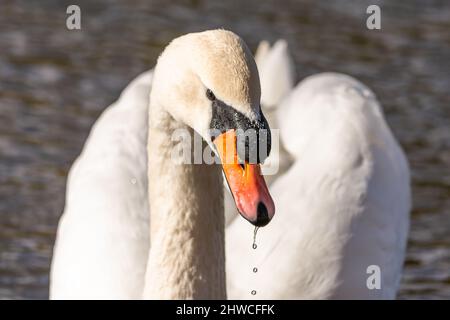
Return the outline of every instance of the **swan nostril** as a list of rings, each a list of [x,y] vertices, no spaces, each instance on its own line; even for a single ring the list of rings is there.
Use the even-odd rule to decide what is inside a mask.
[[[268,211],[267,208],[263,202],[259,202],[257,208],[257,219],[254,225],[260,227],[264,226],[268,224],[270,220],[268,215]]]
[[[245,164],[241,162],[239,162],[240,167],[241,165],[242,170],[246,171],[245,170]]]

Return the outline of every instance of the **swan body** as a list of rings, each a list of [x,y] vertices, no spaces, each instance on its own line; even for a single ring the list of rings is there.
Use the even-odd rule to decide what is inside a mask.
[[[237,243],[252,243],[252,228],[238,219],[232,222],[227,231],[227,271],[229,296],[236,298],[251,298],[249,287],[257,291],[256,298],[285,299],[325,299],[330,298],[353,299],[394,299],[400,281],[409,224],[410,199],[409,170],[405,156],[386,124],[380,107],[372,92],[357,80],[343,74],[325,73],[306,78],[290,94],[278,110],[282,141],[285,147],[294,158],[294,164],[271,185],[270,189],[279,213],[269,226],[258,231],[256,251],[250,245],[237,247]],[[367,282],[373,265],[380,267],[381,288],[369,290]],[[245,271],[232,261],[239,261],[248,266]],[[258,268],[257,275],[250,272],[253,266]]]

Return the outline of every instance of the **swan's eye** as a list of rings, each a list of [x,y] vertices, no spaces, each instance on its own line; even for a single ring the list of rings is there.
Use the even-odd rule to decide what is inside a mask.
[[[209,89],[207,89],[206,94],[207,98],[212,101],[216,100],[216,98],[213,92]]]

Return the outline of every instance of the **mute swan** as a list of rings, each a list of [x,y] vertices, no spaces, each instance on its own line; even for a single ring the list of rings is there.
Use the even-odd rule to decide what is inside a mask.
[[[239,244],[252,242],[252,229],[237,218],[229,226],[226,234],[228,295],[234,298],[252,298],[247,288],[255,288],[257,298],[286,299],[321,299],[332,298],[355,299],[394,298],[400,281],[409,225],[410,197],[409,170],[405,156],[385,122],[381,109],[372,92],[357,80],[343,74],[325,73],[306,78],[293,90],[277,111],[278,121],[280,125],[282,142],[287,150],[295,159],[289,170],[271,185],[270,191],[277,206],[277,216],[268,227],[258,231],[257,250]],[[374,270],[379,271],[380,287],[369,289],[367,283]],[[259,271],[254,275],[249,267],[243,272],[242,265],[256,266]],[[239,265],[232,261],[240,261]]]
[[[261,103],[276,113],[269,121],[281,129],[282,142],[295,160],[295,164],[270,187],[279,213],[269,226],[260,230],[257,238],[258,250],[251,250],[253,228],[242,219],[235,219],[226,231],[226,254],[227,289],[229,298],[393,298],[399,281],[406,239],[410,201],[408,164],[385,123],[380,109],[371,92],[352,78],[335,74],[322,74],[303,80],[280,108],[273,108],[283,98],[281,93],[276,103],[266,105],[262,94]],[[61,219],[52,265],[51,298],[143,298],[150,242],[146,167],[147,118],[152,72],[147,72],[132,82],[117,102],[107,109],[95,125],[81,155],[74,165],[69,175],[65,213]],[[266,59],[270,50],[266,47],[256,55],[262,84],[278,78],[265,70],[286,70],[275,67],[287,51],[275,58]],[[367,290],[366,281],[369,276],[366,272],[369,265],[380,265],[382,280],[380,290]],[[178,296],[187,297],[174,284],[160,282],[154,293],[146,287],[146,297],[161,297],[174,296],[169,291],[177,288]],[[211,281],[220,292],[204,294],[211,297],[224,296],[222,257],[207,267],[219,274],[219,281]],[[173,255],[167,259],[167,264],[185,264],[172,256],[180,254],[179,244],[185,244],[181,226],[176,233],[177,239],[166,239],[172,246]],[[220,244],[215,248],[221,251],[221,216],[215,215],[216,220],[209,219],[203,223],[218,226],[215,242]],[[157,264],[147,271],[147,283],[152,283],[151,276],[165,278],[166,274],[151,271],[161,269]],[[167,220],[156,224],[152,211],[152,229],[162,229]],[[262,65],[272,59],[272,67]],[[257,295],[251,296],[250,289],[256,289]],[[165,256],[162,249],[154,255]],[[259,267],[256,274],[251,271],[254,266]],[[152,233],[152,250],[156,243]],[[168,238],[173,233],[169,230],[165,232]],[[193,283],[184,277],[183,283]],[[215,193],[208,188],[208,196]],[[161,230],[157,237],[165,236]]]
[[[259,226],[267,224],[274,215],[274,205],[257,165],[246,162],[241,166],[235,160],[248,157],[236,149],[235,140],[240,138],[236,129],[268,129],[268,125],[260,109],[260,84],[255,62],[245,43],[233,33],[221,29],[199,33],[189,34],[173,40],[159,57],[155,70],[138,77],[123,93],[117,103],[108,108],[94,126],[81,155],[75,162],[68,179],[66,206],[59,225],[52,264],[50,298],[226,298],[225,275],[223,193],[221,169],[215,165],[176,165],[170,158],[171,152],[178,142],[171,139],[175,129],[186,129],[193,135],[194,130],[216,149],[222,161],[223,169],[240,212],[245,219]],[[222,134],[215,138],[211,136],[210,129],[219,130]],[[148,126],[148,155],[144,151]],[[225,142],[227,136],[233,143],[229,149]],[[246,148],[252,151],[255,145],[247,144]],[[232,163],[225,161],[231,152]],[[148,164],[148,179],[146,175],[146,160]],[[148,98],[150,83],[152,87]]]

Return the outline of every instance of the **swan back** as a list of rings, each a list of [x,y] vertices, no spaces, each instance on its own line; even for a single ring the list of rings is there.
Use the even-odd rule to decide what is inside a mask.
[[[60,221],[51,265],[50,298],[55,299],[106,299],[141,298],[146,261],[149,249],[149,222],[147,184],[147,155],[146,151],[148,104],[153,72],[149,71],[141,75],[128,85],[118,100],[104,111],[93,127],[82,151],[70,170],[67,184],[65,209]]]
[[[250,288],[257,290],[257,298],[270,298],[274,299],[293,298],[323,299],[328,298],[394,298],[400,280],[409,225],[410,198],[409,167],[403,152],[386,124],[380,107],[373,93],[356,79],[340,74],[329,73],[312,76],[302,81],[284,102],[278,111],[283,121],[281,127],[281,138],[287,149],[295,158],[295,162],[289,170],[272,184],[270,189],[277,207],[278,214],[269,225],[258,232],[256,252],[251,249],[252,229],[237,219],[230,225],[227,235],[227,249],[228,259],[242,259],[244,264],[259,266],[257,275],[244,279],[232,265],[228,264],[229,296],[251,298],[248,293]],[[367,286],[368,266],[377,265],[381,271],[381,289],[369,290]],[[257,282],[270,277],[273,281]],[[249,243],[239,247],[237,243]]]

